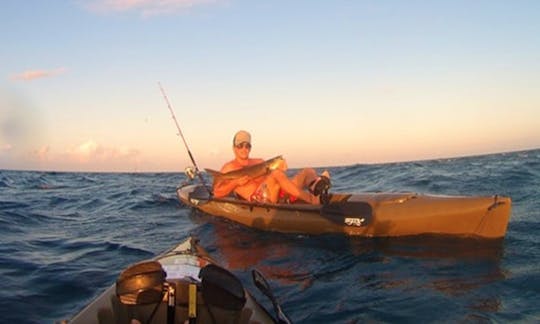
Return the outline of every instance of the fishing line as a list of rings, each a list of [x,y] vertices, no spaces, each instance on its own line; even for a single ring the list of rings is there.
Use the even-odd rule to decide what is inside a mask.
[[[182,138],[184,145],[193,164],[195,168],[196,173],[198,176],[201,182],[211,196],[212,196],[212,192],[211,191],[207,186],[201,174],[193,156],[185,139],[173,110],[169,100],[160,82],[158,82],[158,85],[165,100],[167,104],[168,108],[175,123],[176,127],[178,131],[178,135]]]

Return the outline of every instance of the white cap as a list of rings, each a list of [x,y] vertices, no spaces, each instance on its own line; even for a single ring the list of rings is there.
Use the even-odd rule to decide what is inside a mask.
[[[251,145],[251,136],[247,131],[241,130],[235,134],[235,135],[233,139],[233,145],[236,146],[242,143],[250,143]]]

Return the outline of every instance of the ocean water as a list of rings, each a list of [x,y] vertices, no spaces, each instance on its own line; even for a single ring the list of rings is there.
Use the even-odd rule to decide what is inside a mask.
[[[239,277],[247,288],[268,308],[272,305],[254,288],[249,271],[254,268],[265,274],[284,310],[295,323],[421,322],[540,322],[540,150],[518,152],[473,157],[390,164],[358,165],[330,168],[335,192],[410,191],[422,193],[458,195],[505,195],[513,198],[513,210],[506,237],[501,241],[420,236],[394,239],[384,238],[375,239],[353,238],[337,235],[308,236],[261,232],[193,211],[177,201],[174,188],[184,180],[183,174],[161,173],[127,174],[0,171],[0,323],[49,323],[71,317],[116,280],[118,274],[128,265],[154,256],[190,235],[196,235],[210,254]]]

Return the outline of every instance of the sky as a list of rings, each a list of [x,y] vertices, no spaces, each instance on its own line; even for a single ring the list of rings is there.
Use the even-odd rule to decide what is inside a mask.
[[[457,0],[453,1],[350,1],[122,0],[6,1],[0,3],[0,169],[59,171],[126,172],[182,171],[192,164],[157,83],[162,83],[185,139],[200,168],[218,168],[232,157],[232,136],[242,128],[252,133],[252,157],[270,158],[282,154],[291,167],[315,167],[435,159],[540,148],[540,1]]]

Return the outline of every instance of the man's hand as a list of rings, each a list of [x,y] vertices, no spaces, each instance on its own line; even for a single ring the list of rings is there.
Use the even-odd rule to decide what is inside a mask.
[[[250,176],[246,175],[244,176],[237,179],[236,178],[236,182],[237,186],[242,186],[249,182],[251,180]]]
[[[284,159],[279,163],[278,168],[278,169],[283,171],[287,171],[288,167],[287,163],[285,159]]]

